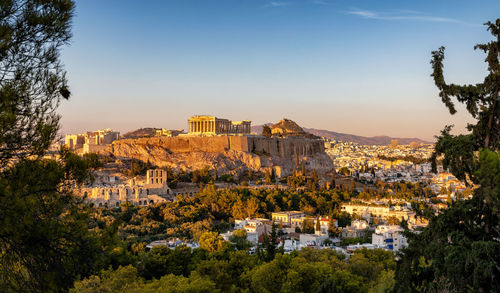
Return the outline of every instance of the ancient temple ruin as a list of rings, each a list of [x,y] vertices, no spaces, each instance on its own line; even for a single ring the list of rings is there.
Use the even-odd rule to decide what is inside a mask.
[[[196,115],[191,117],[188,121],[189,127],[189,134],[196,135],[227,135],[250,134],[251,130],[251,121],[247,120],[239,121],[232,121],[227,119],[219,118],[214,116],[202,115]]]

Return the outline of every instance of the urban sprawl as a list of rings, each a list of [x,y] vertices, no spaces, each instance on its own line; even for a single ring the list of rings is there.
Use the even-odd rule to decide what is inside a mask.
[[[249,253],[255,253],[266,237],[278,229],[279,235],[276,245],[287,253],[307,247],[322,249],[334,249],[348,256],[355,250],[361,248],[380,248],[396,252],[408,244],[403,234],[403,223],[411,230],[426,226],[427,222],[421,215],[424,206],[434,213],[446,208],[450,202],[464,198],[471,194],[471,187],[466,186],[438,164],[436,172],[432,171],[430,159],[433,151],[433,145],[420,144],[400,145],[394,140],[390,146],[364,145],[321,138],[315,138],[322,141],[323,150],[331,160],[333,168],[328,172],[319,174],[312,165],[303,163],[304,156],[297,155],[289,159],[296,164],[292,174],[277,174],[277,166],[271,166],[263,172],[243,176],[239,173],[217,174],[217,170],[204,170],[204,175],[212,178],[205,184],[193,178],[196,172],[191,173],[191,180],[172,179],[167,177],[172,170],[142,163],[142,170],[131,172],[136,161],[109,156],[103,165],[94,172],[95,180],[91,183],[77,187],[78,193],[97,207],[118,208],[124,204],[144,206],[176,201],[181,197],[193,197],[209,185],[221,190],[234,188],[247,189],[285,190],[304,194],[310,191],[331,190],[358,195],[351,198],[344,198],[337,208],[337,215],[345,215],[349,221],[337,219],[325,214],[311,214],[306,210],[284,210],[271,212],[265,217],[246,217],[233,219],[229,228],[220,234],[225,241],[232,241],[234,233],[241,235],[242,231],[251,247]],[[265,133],[251,133],[251,122],[247,120],[237,122],[206,115],[198,115],[189,118],[187,134],[182,130],[156,129],[148,137],[159,138],[179,138],[232,136],[261,137]],[[121,140],[120,133],[109,129],[105,129],[67,136],[61,144],[80,155],[98,154],[105,157],[108,150]],[[166,237],[148,243],[147,248],[163,245],[173,248],[180,245],[199,247],[196,239]],[[276,141],[286,140],[286,130],[271,127],[270,138],[275,137]],[[423,191],[409,196],[401,196],[407,188]],[[270,156],[253,151],[255,156]]]

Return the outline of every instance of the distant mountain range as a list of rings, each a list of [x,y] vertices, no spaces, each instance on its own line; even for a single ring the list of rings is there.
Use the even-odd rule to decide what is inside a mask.
[[[365,145],[390,145],[392,140],[397,140],[399,145],[406,145],[412,142],[428,144],[432,143],[418,138],[397,138],[386,136],[380,136],[368,137],[342,133],[326,130],[311,128],[302,128],[290,119],[283,119],[276,124],[268,123],[261,125],[251,126],[251,132],[261,134],[264,125],[270,126],[274,132],[291,136],[313,137],[315,136],[347,142],[353,142]],[[141,128],[122,135],[122,138],[137,138],[154,136],[157,128]]]
[[[359,144],[368,145],[390,145],[392,140],[397,140],[399,145],[406,145],[412,142],[428,144],[432,143],[418,138],[397,138],[386,136],[380,136],[368,137],[342,133],[326,130],[311,128],[303,128],[303,130],[311,134],[318,136],[345,142],[354,142]],[[266,124],[254,126],[251,127],[252,132],[257,133],[261,133],[264,125],[270,126],[274,123],[266,123]]]

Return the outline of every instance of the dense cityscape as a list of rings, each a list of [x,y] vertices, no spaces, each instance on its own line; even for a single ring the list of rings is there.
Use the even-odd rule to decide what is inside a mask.
[[[148,3],[53,0],[0,0],[0,291],[5,292],[407,292],[500,292],[500,19],[486,22],[484,28],[454,17],[435,17],[412,9],[423,6],[428,11],[454,11],[469,19],[473,9],[483,18],[495,11],[461,3],[452,9],[440,3],[393,3],[409,9],[391,9],[387,4],[357,3],[387,8],[379,11],[357,9],[328,1],[209,2],[175,1]],[[485,56],[487,71],[482,83],[461,85],[446,83],[444,69],[445,47],[426,48],[460,33],[466,42],[486,29],[489,42],[473,46]],[[439,125],[440,133],[429,125],[443,122],[431,103],[412,104],[412,89],[422,96],[429,96],[452,115],[460,111],[469,115],[465,128],[457,131],[452,124]],[[415,64],[426,63],[418,49],[430,54],[430,79],[417,79]],[[75,36],[89,39],[75,44],[77,55],[62,55]],[[341,44],[325,42],[324,34],[334,32]],[[408,34],[415,48],[401,50]],[[333,64],[326,51],[341,50]],[[430,81],[434,94],[419,92]],[[481,76],[471,68],[464,79]],[[394,95],[390,88],[402,88],[406,94]],[[366,135],[334,132],[333,127]],[[415,137],[415,133],[432,136],[430,141]],[[382,24],[405,24],[404,35],[399,27]],[[403,73],[391,72],[404,63]],[[369,136],[380,131],[394,134]],[[382,40],[384,34],[399,36]],[[323,83],[332,72],[336,77]],[[125,29],[124,35],[110,33]],[[76,103],[76,110],[65,105]]]

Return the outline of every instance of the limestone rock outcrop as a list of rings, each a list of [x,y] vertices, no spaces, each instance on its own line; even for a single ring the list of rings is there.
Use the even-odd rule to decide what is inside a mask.
[[[322,140],[299,137],[275,138],[268,138],[260,136],[217,136],[211,137],[189,136],[181,137],[156,137],[132,139],[123,139],[112,143],[105,152],[113,155],[118,158],[132,158],[150,162],[160,167],[170,167],[174,169],[194,170],[201,169],[207,166],[211,168],[218,168],[219,174],[228,173],[241,174],[249,170],[263,172],[272,168],[276,171],[278,176],[285,176],[291,174],[296,166],[297,157],[300,164],[304,163],[307,169],[315,169],[319,173],[330,172],[333,168],[333,162],[325,152]]]
[[[285,118],[284,118],[275,124],[270,126],[272,134],[281,136],[290,137],[290,136],[297,137],[313,138],[317,138],[317,137],[311,134],[304,131],[302,127],[301,127],[295,122],[289,119]]]

